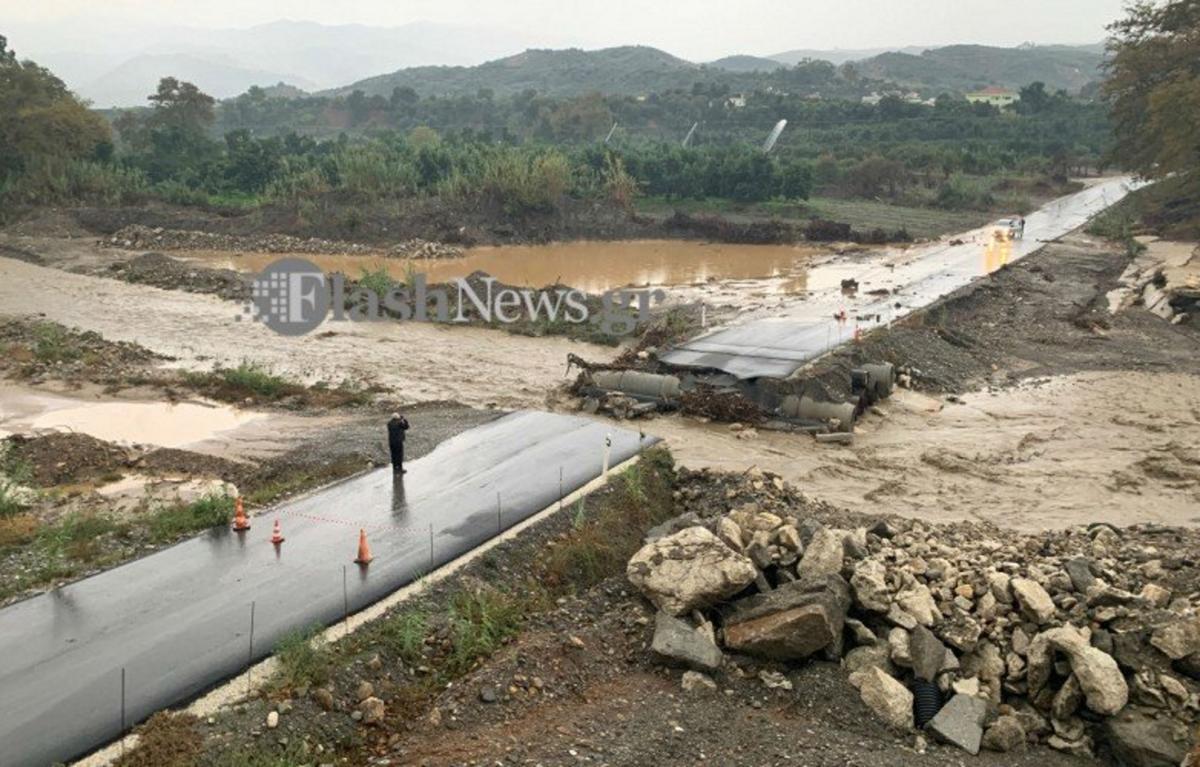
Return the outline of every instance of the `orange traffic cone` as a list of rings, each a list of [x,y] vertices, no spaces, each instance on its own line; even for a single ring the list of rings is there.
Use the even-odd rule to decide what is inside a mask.
[[[277,545],[283,543],[285,539],[282,534],[281,529],[281,525],[278,518],[274,522],[273,532],[270,540],[272,544]]]
[[[233,525],[233,529],[240,532],[250,529],[250,523],[245,513],[243,502],[240,496],[235,499],[235,516]]]
[[[373,558],[370,551],[366,536],[365,529],[360,529],[360,536],[358,548],[358,553],[356,559],[354,560],[357,564],[365,566],[371,562]]]

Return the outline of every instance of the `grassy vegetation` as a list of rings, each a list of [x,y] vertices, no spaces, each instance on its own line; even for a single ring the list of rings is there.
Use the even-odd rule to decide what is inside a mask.
[[[31,513],[23,512],[0,519],[0,555],[9,554],[21,556],[34,566],[17,571],[14,577],[0,583],[0,600],[60,579],[71,578],[87,571],[112,565],[127,559],[131,549],[145,543],[160,545],[170,543],[196,532],[227,524],[232,517],[233,499],[227,496],[209,495],[189,503],[168,504],[122,520],[109,514],[74,512],[52,523],[44,523]]]
[[[296,385],[272,373],[264,367],[256,364],[243,361],[238,367],[218,370],[218,374],[225,384],[232,388],[270,399],[276,398],[295,388]]]
[[[182,375],[182,383],[203,395],[217,400],[238,403],[249,401],[259,403],[273,403],[289,398],[299,398],[305,406],[321,407],[358,406],[369,403],[371,399],[371,391],[352,387],[345,382],[335,387],[319,383],[309,387],[276,374],[261,363],[244,360],[235,367],[218,367],[208,372],[187,372]]]
[[[12,453],[7,442],[0,447],[0,520],[7,520],[22,514],[29,506],[32,491],[26,487],[32,476],[32,467]],[[0,534],[0,546],[4,538]]]
[[[36,359],[42,362],[53,363],[74,361],[81,356],[81,352],[73,341],[71,333],[62,326],[55,323],[41,322],[34,326],[33,330],[34,340],[32,351]]]
[[[331,463],[324,464],[319,467],[304,468],[265,479],[261,483],[247,487],[244,497],[245,502],[252,506],[266,506],[282,497],[323,485],[349,476],[363,470],[363,464],[359,458],[354,456],[348,456]]]
[[[374,270],[363,267],[358,283],[359,286],[375,293],[381,300],[395,287],[395,283],[384,266]]]
[[[812,216],[847,223],[856,228],[864,229],[878,227],[886,230],[905,229],[916,238],[932,238],[973,229],[983,225],[993,218],[993,213],[986,211],[967,211],[897,205],[869,200],[854,200],[824,197],[817,197],[810,200],[805,207]]]
[[[451,650],[444,663],[444,673],[453,677],[467,672],[482,659],[486,659],[506,641],[516,634],[524,619],[527,606],[519,595],[498,590],[481,590],[477,591],[459,591],[451,601],[449,618]]]
[[[915,238],[926,239],[976,228],[992,219],[995,215],[989,211],[967,210],[949,210],[932,207],[899,204],[870,200],[815,196],[805,202],[775,201],[753,204],[739,204],[724,200],[668,200],[661,198],[642,198],[635,203],[640,212],[653,215],[666,215],[675,210],[691,213],[718,213],[737,219],[773,217],[787,220],[806,221],[812,218],[821,218],[846,223],[855,229],[865,231],[879,228],[889,231],[906,230]]]
[[[151,541],[155,543],[162,543],[174,540],[195,532],[227,524],[231,521],[234,508],[234,499],[227,495],[208,495],[188,504],[169,506],[161,509],[149,517],[147,525]]]
[[[276,658],[279,664],[279,669],[274,680],[276,685],[282,688],[291,689],[304,686],[320,686],[329,680],[333,664],[333,656],[328,646],[321,637],[323,626],[315,625],[304,629],[298,629],[288,634],[276,647]]]

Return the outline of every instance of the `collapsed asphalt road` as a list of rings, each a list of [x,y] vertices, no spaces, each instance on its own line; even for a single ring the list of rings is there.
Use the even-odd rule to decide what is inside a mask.
[[[1077,193],[1053,201],[1028,216],[1023,239],[997,240],[988,226],[943,243],[920,247],[847,271],[844,266],[829,266],[828,272],[852,274],[857,287],[845,291],[838,279],[827,279],[819,266],[808,274],[809,283],[821,286],[782,312],[774,308],[770,317],[752,317],[738,324],[699,336],[659,356],[664,363],[679,367],[722,370],[741,379],[786,378],[808,362],[870,330],[899,319],[934,302],[953,291],[1041,248],[1046,241],[1056,239],[1079,227],[1136,188],[1132,179],[1124,177],[1097,183]]]
[[[287,632],[314,624],[329,625],[470,550],[601,475],[607,434],[611,434],[611,466],[633,457],[649,442],[635,433],[574,417],[522,410],[453,438],[410,465],[402,483],[387,469],[373,471],[256,517],[250,530],[241,534],[222,528],[147,557],[0,610],[0,766],[35,767],[76,757],[110,740],[151,713],[192,697],[270,653]],[[367,530],[374,560],[365,570],[353,564],[360,527]],[[278,550],[268,542],[277,517],[286,540]]]

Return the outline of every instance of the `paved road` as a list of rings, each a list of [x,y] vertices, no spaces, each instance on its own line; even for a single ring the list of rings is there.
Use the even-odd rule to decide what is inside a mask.
[[[852,340],[857,331],[866,332],[922,308],[953,291],[1042,247],[1046,241],[1056,239],[1084,224],[1090,218],[1123,198],[1135,186],[1130,178],[1103,180],[1077,193],[1054,201],[1028,216],[1024,239],[997,243],[989,227],[961,235],[953,240],[901,251],[881,252],[868,264],[834,264],[809,271],[808,284],[819,286],[804,298],[772,316],[742,318],[737,324],[702,335],[665,353],[660,359],[674,366],[723,370],[744,380],[761,377],[784,378],[831,349]],[[852,277],[860,283],[856,296],[846,296],[841,289],[842,277]],[[888,290],[887,294],[871,294],[871,290]],[[835,318],[844,311],[845,319]]]
[[[556,501],[562,492],[569,493],[601,474],[605,433],[612,434],[612,466],[633,456],[640,450],[638,434],[580,418],[522,410],[453,438],[411,465],[403,483],[396,483],[389,468],[372,472],[255,518],[251,531],[238,535],[222,528],[128,564],[0,610],[0,766],[35,767],[73,758],[115,738],[121,730],[121,674],[126,675],[126,721],[131,723],[195,695],[269,653],[281,637],[296,627],[332,623],[367,605],[476,546]],[[360,526],[367,529],[375,560],[364,572],[352,564]],[[268,541],[274,516],[281,520],[286,540],[278,555]],[[255,604],[254,647],[249,642],[251,602]]]

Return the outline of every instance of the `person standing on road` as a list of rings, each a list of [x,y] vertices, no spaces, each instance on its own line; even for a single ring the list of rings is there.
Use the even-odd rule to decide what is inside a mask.
[[[1023,216],[1019,218],[1018,229],[1018,237],[1022,240],[1024,237],[1026,222],[1025,218]]]
[[[387,424],[388,442],[393,470],[394,474],[403,474],[407,471],[403,468],[404,455],[404,443],[409,424],[406,418],[398,413],[393,413]]]

